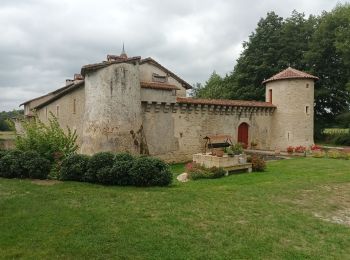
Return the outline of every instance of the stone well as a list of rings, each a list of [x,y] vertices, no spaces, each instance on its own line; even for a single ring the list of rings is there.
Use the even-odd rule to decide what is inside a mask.
[[[200,153],[198,153],[193,155],[193,161],[198,164],[207,168],[216,167],[228,168],[231,167],[242,164],[246,164],[246,156],[245,154],[239,155],[229,156],[225,154],[224,153],[223,157],[214,156],[209,153],[204,153],[206,154]]]

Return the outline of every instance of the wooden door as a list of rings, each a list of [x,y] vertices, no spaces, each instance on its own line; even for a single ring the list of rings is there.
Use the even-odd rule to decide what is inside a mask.
[[[248,147],[248,139],[249,139],[248,137],[249,127],[247,123],[241,123],[238,128],[238,142],[244,144],[245,147]]]

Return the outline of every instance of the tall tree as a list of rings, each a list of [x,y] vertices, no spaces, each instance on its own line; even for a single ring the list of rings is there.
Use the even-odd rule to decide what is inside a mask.
[[[193,92],[193,96],[197,98],[226,98],[227,96],[227,91],[224,90],[225,86],[224,86],[222,77],[219,75],[214,71],[211,75],[210,77],[203,87],[202,86],[197,84],[197,86],[194,90]]]
[[[339,5],[332,11],[328,13],[324,12],[321,17],[318,25],[310,41],[310,47],[305,56],[305,60],[312,73],[318,76],[320,80],[316,82],[315,89],[315,99],[316,105],[315,109],[316,115],[316,126],[321,126],[332,125],[336,116],[349,111],[349,99],[350,95],[348,87],[350,80],[350,70],[349,47],[346,43],[350,42],[350,36],[349,32],[350,24],[350,4]]]

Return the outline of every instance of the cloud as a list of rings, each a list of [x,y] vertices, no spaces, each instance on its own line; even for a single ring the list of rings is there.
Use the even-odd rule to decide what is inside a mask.
[[[258,20],[272,10],[284,17],[289,16],[293,9],[308,14],[320,14],[322,10],[331,10],[338,1],[311,1],[293,0],[281,1],[273,0],[262,1],[244,0],[228,1],[221,0],[213,1],[181,0],[177,1],[145,0],[134,1],[128,0],[115,1],[111,0],[75,0],[2,0],[0,8],[0,28],[1,32],[0,51],[0,111],[16,108],[24,101],[51,91],[63,85],[66,78],[71,78],[83,65],[103,61],[107,54],[120,54],[122,42],[126,43],[126,51],[131,56],[152,57],[190,83],[205,82],[214,69],[222,75],[231,71],[242,49],[241,45],[255,28]]]

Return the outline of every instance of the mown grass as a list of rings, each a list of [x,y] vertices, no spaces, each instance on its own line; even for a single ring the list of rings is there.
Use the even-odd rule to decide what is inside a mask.
[[[68,182],[47,186],[35,185],[29,180],[16,180],[0,179],[0,258],[9,258],[49,259],[53,258],[72,259],[220,259],[344,259],[350,256],[350,229],[345,222],[340,224],[334,223],[332,216],[347,217],[337,214],[350,209],[350,161],[326,159],[302,158],[297,159],[269,162],[266,173],[238,174],[220,179],[193,181],[186,183],[175,182],[170,188],[157,188],[109,187],[84,183]],[[179,164],[171,166],[175,176],[183,171],[183,165]]]

